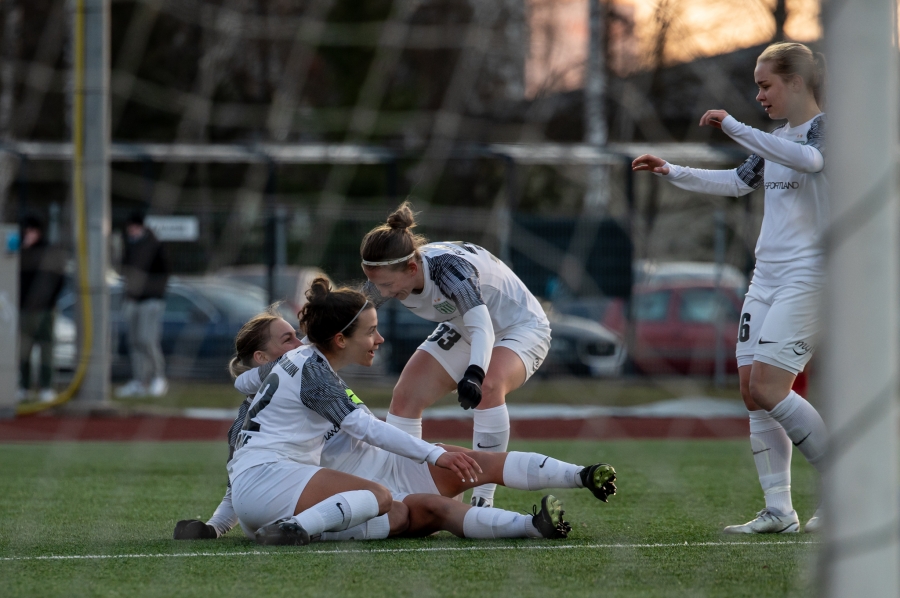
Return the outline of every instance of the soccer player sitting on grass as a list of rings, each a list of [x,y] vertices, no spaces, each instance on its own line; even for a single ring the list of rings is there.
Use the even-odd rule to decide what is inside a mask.
[[[260,417],[260,413],[274,413],[275,402],[317,405],[324,403],[345,410],[344,420],[332,421],[325,432],[320,464],[350,473],[363,474],[390,487],[408,510],[408,525],[392,522],[390,514],[404,509],[397,503],[379,524],[374,518],[356,529],[336,534],[320,534],[319,539],[364,538],[383,538],[388,534],[419,535],[442,529],[467,537],[565,537],[565,528],[559,503],[551,497],[544,497],[541,511],[530,518],[497,509],[473,508],[445,498],[478,485],[478,476],[442,475],[439,470],[409,459],[395,460],[390,453],[361,440],[343,424],[351,412],[360,411],[359,417],[377,421],[333,371],[351,363],[370,365],[375,351],[383,340],[376,331],[377,318],[364,296],[348,289],[330,292],[327,281],[320,279],[314,283],[301,322],[314,346],[292,350],[264,371],[263,389],[253,402],[243,426],[243,436],[254,442],[259,431],[280,422]],[[485,477],[517,488],[570,487],[587,486],[601,501],[615,492],[615,473],[611,466],[600,464],[586,468],[563,463],[542,455],[527,453],[491,454],[463,452]],[[209,525],[198,521],[181,521],[176,528],[175,538],[213,537],[234,526],[233,508],[224,501]],[[300,391],[299,402],[293,394],[277,392],[279,388],[288,389],[300,366],[314,356],[329,367],[330,374],[307,395]],[[310,527],[308,520],[314,516],[301,513],[292,522],[263,526],[256,538],[263,543],[302,543],[304,533],[290,531],[296,526]],[[246,390],[249,382],[255,389],[260,383],[260,371],[246,372],[240,388]],[[258,354],[244,362],[248,365],[268,361],[267,355]],[[243,350],[238,341],[238,355],[243,359],[254,356],[255,351]],[[254,527],[241,518],[246,532]],[[322,408],[326,416],[333,416],[332,411]],[[220,516],[231,510],[230,519]],[[431,496],[412,495],[406,493],[426,493]],[[290,326],[282,320],[276,326]],[[329,404],[322,401],[332,395]],[[453,452],[465,451],[454,447]]]

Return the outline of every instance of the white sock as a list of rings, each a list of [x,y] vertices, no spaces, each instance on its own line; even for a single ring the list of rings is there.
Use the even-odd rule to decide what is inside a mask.
[[[793,511],[791,492],[791,474],[790,467],[792,451],[792,443],[782,426],[765,410],[749,411],[750,427],[750,443],[760,482],[765,496],[766,506],[785,514]]]
[[[474,413],[473,450],[488,452],[503,452],[507,450],[510,434],[509,414],[506,405],[504,404],[498,407],[481,410],[476,409]],[[485,484],[473,489],[473,497],[480,497],[492,501],[496,488],[496,484]]]
[[[825,453],[827,431],[822,418],[813,406],[796,392],[792,391],[775,408],[768,412],[771,416],[781,424],[792,442],[815,468],[820,470],[820,463]]]
[[[485,539],[510,538],[542,537],[532,523],[532,515],[523,515],[509,511],[493,508],[472,507],[466,513],[463,524],[464,538]]]
[[[367,490],[355,490],[337,494],[294,516],[293,520],[303,527],[311,536],[327,531],[336,531],[348,529],[377,516],[379,508],[377,499],[373,493]]]
[[[342,531],[328,531],[324,532],[319,536],[318,541],[337,541],[360,540],[381,539],[388,538],[390,531],[390,525],[387,513]]]
[[[239,521],[233,507],[230,486],[229,486],[222,500],[207,524],[212,526],[216,531],[218,537],[223,536],[237,525]]]
[[[388,413],[386,417],[386,423],[406,432],[413,437],[421,439],[422,437],[422,418],[406,418]]]
[[[557,460],[547,456],[536,453],[514,452],[508,452],[503,471],[503,479],[504,485],[510,488],[524,490],[535,490],[549,488],[574,488],[581,487],[579,473],[584,467]]]

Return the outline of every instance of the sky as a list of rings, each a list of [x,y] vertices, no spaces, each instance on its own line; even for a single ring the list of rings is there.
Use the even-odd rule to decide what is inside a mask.
[[[664,62],[671,64],[760,44],[772,39],[775,28],[773,13],[776,0],[614,0],[617,13],[632,23],[633,27],[616,24],[614,48],[615,59],[611,69],[621,74],[654,66],[652,57],[662,22],[669,22],[664,53]],[[543,93],[576,89],[582,86],[584,65],[587,49],[587,22],[588,0],[528,0],[531,30],[530,52],[526,65],[526,95],[533,98]],[[786,38],[807,43],[822,36],[819,21],[820,0],[787,0]]]

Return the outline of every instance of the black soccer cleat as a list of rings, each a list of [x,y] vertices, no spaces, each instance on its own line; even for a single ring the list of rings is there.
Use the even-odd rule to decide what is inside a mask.
[[[307,531],[293,520],[286,518],[261,528],[255,533],[255,540],[257,544],[264,545],[285,545],[304,546],[309,544],[311,540]]]
[[[603,463],[599,463],[583,468],[579,473],[583,487],[588,489],[593,493],[595,497],[604,502],[608,502],[608,496],[616,494],[617,489],[614,483],[616,479],[616,474],[615,469],[611,465]]]
[[[533,513],[532,524],[541,534],[543,538],[550,539],[565,539],[571,530],[569,523],[563,520],[564,512],[562,502],[553,495],[546,495],[541,500],[541,507],[538,511],[537,505],[533,506]]]
[[[177,522],[174,530],[173,537],[176,540],[189,540],[212,539],[216,539],[218,535],[214,527],[199,520],[182,520]]]

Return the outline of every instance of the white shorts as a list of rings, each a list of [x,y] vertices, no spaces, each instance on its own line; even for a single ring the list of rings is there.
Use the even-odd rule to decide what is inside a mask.
[[[753,281],[747,293],[743,305],[736,351],[738,367],[751,365],[753,361],[760,361],[799,375],[812,357],[820,324],[819,304],[822,286],[804,282],[797,282],[776,286],[763,285]]]
[[[417,463],[410,459],[391,453],[387,462],[388,466],[382,469],[383,473],[370,480],[383,485],[391,491],[395,501],[401,501],[409,494],[430,494],[439,495],[440,493],[434,482],[428,463]]]
[[[232,504],[246,535],[252,539],[257,529],[283,518],[293,516],[299,498],[311,478],[322,468],[286,459],[252,467],[238,474],[232,481]]]
[[[442,322],[435,330],[418,348],[432,355],[456,382],[461,380],[469,364],[471,352],[471,346],[466,333],[452,322]],[[516,353],[525,365],[526,373],[526,381],[537,371],[549,352],[551,337],[550,327],[535,327],[523,325],[507,330],[495,340],[494,347],[505,347]]]

